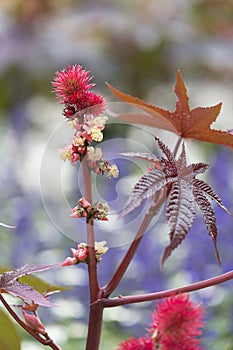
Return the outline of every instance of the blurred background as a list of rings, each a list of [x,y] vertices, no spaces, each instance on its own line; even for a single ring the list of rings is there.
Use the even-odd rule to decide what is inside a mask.
[[[15,230],[0,228],[1,238],[1,252],[0,265],[15,268],[27,263],[51,263],[64,260],[70,253],[70,247],[76,247],[75,241],[85,240],[85,234],[80,227],[77,239],[66,221],[69,213],[65,208],[75,205],[80,190],[76,181],[78,168],[60,163],[58,149],[68,141],[66,128],[62,115],[62,107],[53,98],[51,82],[56,71],[70,64],[79,64],[91,71],[97,85],[96,89],[104,95],[108,102],[117,102],[103,82],[108,81],[118,89],[166,109],[174,109],[176,99],[173,90],[177,69],[181,69],[189,94],[191,107],[213,105],[223,101],[221,114],[213,127],[227,130],[233,128],[233,59],[233,2],[229,0],[130,0],[126,1],[88,0],[0,0],[0,181],[1,185],[0,204],[0,221],[17,226]],[[215,206],[219,231],[218,244],[223,267],[219,268],[216,260],[212,243],[204,226],[203,219],[198,215],[193,227],[186,240],[167,262],[163,271],[159,270],[159,260],[167,242],[165,217],[163,213],[144,238],[137,254],[116,294],[151,292],[167,288],[172,288],[214,276],[233,269],[232,249],[233,245],[232,219]],[[55,307],[51,310],[41,310],[40,314],[51,336],[65,350],[84,349],[88,308],[86,266],[77,266],[44,273],[42,277],[53,283],[76,287],[54,297]],[[233,281],[192,294],[192,298],[206,305],[206,323],[203,340],[204,349],[225,349],[228,343],[233,350]],[[212,164],[206,178],[229,209],[233,211],[233,155],[230,149],[205,143],[187,142],[190,161],[204,161]],[[101,350],[114,350],[119,342],[130,335],[136,336],[144,334],[150,320],[154,302],[106,310]],[[127,239],[120,237],[125,233],[119,229],[118,236],[113,239],[120,242],[111,248],[98,268],[102,285],[110,278],[128,245]],[[111,123],[106,129],[106,137],[115,139],[130,138],[140,141],[141,129],[117,127],[112,130]],[[100,178],[100,184],[94,183],[97,189],[107,201],[121,188],[117,179],[107,183],[107,190],[102,191],[103,182]],[[128,161],[118,160],[121,175],[129,182],[129,173],[133,170],[140,173],[142,166]],[[22,332],[22,350],[38,350],[42,348]],[[154,146],[149,137],[144,146],[153,150]],[[108,239],[108,229],[97,240]],[[56,190],[49,185],[57,182],[60,187]],[[154,131],[165,140],[165,133]],[[134,174],[133,183],[139,177]]]

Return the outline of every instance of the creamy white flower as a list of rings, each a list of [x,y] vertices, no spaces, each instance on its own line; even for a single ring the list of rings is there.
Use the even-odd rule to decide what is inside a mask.
[[[87,149],[88,155],[88,160],[95,161],[101,160],[102,158],[102,152],[101,148],[88,147]]]
[[[92,140],[99,142],[101,142],[103,139],[103,135],[100,129],[96,126],[95,126],[89,130],[88,134],[91,136]]]
[[[111,177],[116,178],[119,176],[119,170],[116,164],[113,164],[110,168],[109,173],[108,171],[107,177]]]
[[[106,241],[103,241],[99,242],[95,242],[95,249],[97,257],[97,261],[98,259],[100,260],[102,259],[101,256],[106,253],[109,249],[110,248],[106,247],[105,246],[107,242]]]
[[[99,126],[103,126],[105,125],[107,120],[108,120],[108,117],[104,116],[100,117],[101,116],[94,118],[93,121],[93,125]]]

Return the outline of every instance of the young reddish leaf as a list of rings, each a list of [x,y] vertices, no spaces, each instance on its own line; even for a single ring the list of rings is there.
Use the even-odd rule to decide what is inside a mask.
[[[134,105],[145,112],[147,114],[125,114],[119,115],[119,118],[131,123],[137,123],[173,132],[179,135],[183,138],[190,138],[212,143],[233,147],[233,136],[230,132],[211,129],[211,125],[216,119],[221,109],[222,103],[209,107],[200,107],[190,110],[188,96],[182,76],[179,70],[177,72],[177,78],[175,86],[175,92],[178,98],[175,111],[173,112],[161,108],[147,103],[142,100],[123,93],[108,84],[107,85],[112,92],[114,94],[123,101]]]
[[[125,102],[130,104],[135,105],[148,114],[132,114],[128,113],[119,115],[120,118],[130,123],[142,124],[145,125],[174,132],[176,133],[176,130],[174,126],[170,120],[169,122],[169,112],[153,105],[147,103],[141,99],[133,97],[120,91],[116,89],[110,84],[106,82],[106,84],[113,94],[117,96],[121,100]]]
[[[23,299],[30,300],[39,305],[46,306],[51,306],[51,303],[42,295],[32,287],[22,283],[18,281],[19,278],[28,274],[44,271],[52,268],[58,265],[54,264],[52,265],[25,265],[15,270],[3,273],[0,277],[0,292],[6,292],[10,294],[15,297],[19,297]]]
[[[187,95],[187,91],[183,80],[181,74],[179,70],[177,73],[177,79],[176,83],[175,88],[174,90],[178,98],[178,100],[176,104],[176,111],[180,113],[180,115],[189,115],[190,111],[189,104],[189,99]]]

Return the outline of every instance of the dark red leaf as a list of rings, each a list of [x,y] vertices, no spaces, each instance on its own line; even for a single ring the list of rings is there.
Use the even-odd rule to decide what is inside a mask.
[[[222,201],[212,188],[205,182],[203,180],[197,179],[195,178],[193,181],[193,185],[200,191],[202,191],[202,194],[209,197],[217,203],[228,215],[232,216],[232,213],[223,205]]]
[[[198,189],[199,188],[194,188],[194,194],[195,200],[198,205],[199,206],[204,218],[205,224],[210,236],[211,236],[214,244],[217,259],[220,266],[221,266],[221,263],[219,253],[217,247],[217,230],[215,213],[208,200],[203,193],[204,192]]]
[[[139,181],[135,185],[131,194],[120,216],[121,217],[125,216],[127,214],[136,208],[141,204],[143,200],[147,198],[151,198],[155,193],[161,189],[166,185],[167,181],[162,170],[155,169],[142,176]]]
[[[161,260],[161,265],[162,267],[167,258],[171,255],[172,251],[176,249],[182,242],[185,238],[187,234],[192,226],[195,216],[195,206],[194,197],[192,192],[192,188],[189,183],[181,179],[173,183],[168,202],[166,210],[166,214],[168,222],[169,227],[170,243],[165,249],[163,256]]]
[[[221,200],[211,187],[202,180],[196,179],[196,176],[205,172],[208,168],[208,164],[203,163],[187,164],[186,154],[184,145],[183,144],[181,153],[177,161],[171,151],[162,141],[155,137],[160,149],[166,157],[156,158],[153,154],[147,153],[123,153],[123,155],[139,158],[151,161],[154,168],[148,173],[142,176],[136,184],[122,212],[121,217],[132,211],[141,204],[144,199],[149,198],[154,199],[155,194],[163,188],[167,188],[168,203],[166,212],[169,228],[170,243],[165,249],[161,262],[161,266],[171,254],[183,241],[192,226],[195,216],[197,203],[200,208],[204,218],[206,226],[213,240],[218,261],[220,263],[216,242],[217,238],[217,229],[215,221],[215,214],[209,202],[206,197],[213,199],[223,209],[229,214],[232,215],[223,205]],[[179,108],[186,108],[187,99],[183,93],[182,104]]]

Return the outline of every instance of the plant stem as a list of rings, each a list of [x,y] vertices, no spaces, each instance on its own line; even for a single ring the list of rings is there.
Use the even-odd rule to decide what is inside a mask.
[[[167,193],[167,189],[162,189],[159,194],[157,199],[145,216],[137,233],[134,239],[125,255],[117,269],[111,279],[105,287],[103,287],[103,295],[105,298],[109,297],[112,292],[114,291],[121,280],[136,252],[145,232],[149,225],[152,219],[157,213],[164,201],[166,197]],[[176,143],[174,150],[174,157],[175,157],[183,137],[179,137]]]
[[[86,345],[86,350],[98,350],[99,346],[102,328],[103,309],[102,305],[99,305],[95,303],[101,296],[101,290],[99,286],[98,280],[95,251],[94,219],[93,221],[92,217],[86,224],[87,237],[87,241],[89,257],[88,270],[89,279],[90,301],[89,320],[88,327],[88,331]],[[82,163],[83,176],[84,186],[84,195],[88,202],[92,204],[92,191],[91,172],[85,159],[84,159]]]
[[[156,292],[142,295],[134,296],[121,296],[116,298],[108,299],[102,299],[101,304],[105,307],[113,307],[123,305],[150,301],[169,297],[177,294],[186,293],[202,289],[222,283],[227,281],[233,279],[233,269],[231,271],[212,278],[201,281],[181,287],[176,288],[164,291]]]
[[[94,220],[91,218],[86,224],[87,237],[87,241],[89,257],[88,271],[89,275],[90,298],[90,302],[92,303],[98,297],[99,289],[98,279],[97,272],[96,263],[95,250],[94,245],[95,247],[94,230]],[[88,166],[86,160],[84,159],[82,163],[83,176],[84,186],[84,195],[88,202],[92,204],[92,198],[91,171]]]
[[[105,287],[103,287],[103,297],[106,298],[114,291],[121,280],[136,252],[146,230],[148,227],[153,217],[157,214],[166,197],[167,190],[164,187],[159,193],[157,198],[155,202],[150,209],[146,214],[136,234],[134,239],[129,248],[115,272],[111,279]]]
[[[97,303],[93,303],[95,304],[91,304],[90,309],[89,319],[88,330],[88,334],[86,344],[86,350],[98,350],[99,348],[100,341],[102,329],[103,308],[102,304]]]
[[[176,157],[179,147],[183,139],[182,136],[179,136],[179,137],[175,145],[173,152],[174,157]]]
[[[0,293],[0,299],[4,306],[11,315],[20,326],[26,331],[30,334],[38,341],[42,344],[46,346],[48,346],[54,350],[61,350],[53,341],[52,339],[48,337],[47,339],[42,338],[42,337],[31,328],[18,317],[18,316],[6,301]]]
[[[87,237],[88,253],[89,257],[88,268],[89,281],[90,295],[90,303],[91,303],[98,298],[99,288],[97,272],[96,260],[94,244],[94,226],[93,219],[91,219],[87,224],[86,228],[87,232]]]

